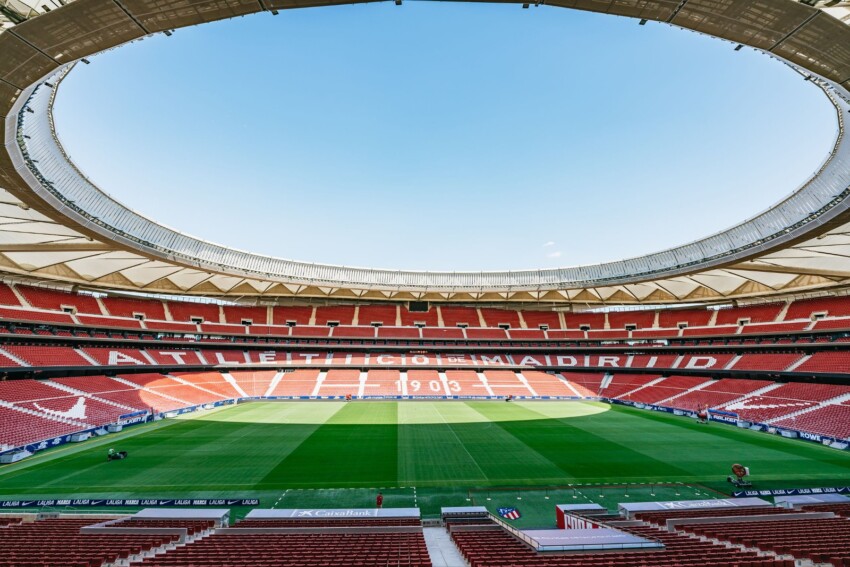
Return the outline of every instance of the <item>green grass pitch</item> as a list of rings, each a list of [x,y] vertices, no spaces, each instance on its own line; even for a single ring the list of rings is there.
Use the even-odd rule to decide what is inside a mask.
[[[464,505],[517,506],[524,515],[521,524],[552,524],[554,503],[594,501],[613,505],[626,499],[636,500],[722,497],[731,463],[742,462],[751,468],[756,488],[850,485],[850,454],[807,443],[715,424],[701,425],[687,418],[592,402],[416,402],[254,402],[158,422],[78,445],[68,445],[0,469],[0,498],[193,498],[240,497],[261,499],[261,507],[373,507],[376,490],[384,490],[386,506],[421,506],[424,515],[437,515],[441,506]],[[126,461],[105,462],[108,447],[130,452]]]

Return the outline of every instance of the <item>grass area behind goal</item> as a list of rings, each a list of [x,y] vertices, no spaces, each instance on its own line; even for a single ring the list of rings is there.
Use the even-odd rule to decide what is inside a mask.
[[[613,506],[619,501],[660,500],[715,497],[729,488],[725,482],[731,463],[740,462],[751,468],[756,488],[850,485],[850,454],[806,443],[716,424],[700,425],[687,418],[592,402],[421,402],[257,402],[132,428],[120,434],[49,451],[21,463],[0,468],[0,499],[31,498],[207,498],[228,497],[261,498],[261,507],[372,507],[377,490],[384,490],[386,506],[421,506],[426,515],[437,515],[440,506],[485,505],[491,508],[517,506],[529,521],[540,523],[532,509],[544,508],[545,518],[554,518],[553,507],[559,503],[593,501]],[[105,462],[108,447],[130,452],[126,461]]]

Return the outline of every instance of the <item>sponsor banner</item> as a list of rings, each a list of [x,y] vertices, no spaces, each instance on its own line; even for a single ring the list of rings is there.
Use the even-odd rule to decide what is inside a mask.
[[[296,350],[270,350],[252,349],[237,353],[232,350],[219,350],[215,348],[204,347],[198,349],[204,360],[211,364],[234,366],[246,365],[301,366],[421,366],[498,366],[515,365],[534,367],[589,367],[619,369],[628,368],[662,368],[657,356],[650,356],[644,364],[631,366],[634,362],[627,354],[581,354],[567,355],[528,353],[436,353],[314,352],[303,352]],[[159,365],[200,365],[201,361],[192,349],[147,349]],[[149,366],[151,362],[143,356],[106,348],[94,348],[107,362],[107,366]],[[725,361],[713,355],[701,354],[684,354],[677,369],[700,370],[720,368]]]
[[[153,414],[146,411],[137,412],[120,416],[117,423],[123,426],[136,424],[140,423],[144,423],[153,418]]]
[[[735,417],[728,415],[716,415],[712,410],[709,414],[709,420],[712,421],[737,425],[738,421],[739,421],[737,417]]]
[[[850,486],[842,487],[799,488],[763,490],[746,490],[733,492],[732,496],[736,498],[760,497],[767,496],[795,496],[808,495],[831,494],[845,494],[850,495]]]
[[[619,503],[619,511],[627,517],[630,517],[637,512],[671,510],[710,509],[735,508],[742,507],[773,507],[770,503],[757,497],[751,496],[734,500],[726,499],[692,500],[688,501],[644,502],[637,502]]]
[[[254,509],[246,515],[246,519],[307,518],[323,518],[327,519],[340,518],[420,518],[420,508],[361,508],[359,509]]]
[[[8,500],[0,501],[0,508],[31,508],[54,507],[183,507],[192,506],[205,507],[214,506],[218,507],[225,506],[259,506],[259,499],[230,498],[208,499],[158,499],[154,498],[124,499],[101,499],[86,498],[82,499],[52,499],[30,500]]]

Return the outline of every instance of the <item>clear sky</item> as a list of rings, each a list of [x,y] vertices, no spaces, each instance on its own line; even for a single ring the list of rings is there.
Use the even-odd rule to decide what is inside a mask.
[[[830,150],[836,131],[834,110],[819,90],[783,65],[755,51],[665,25],[542,6],[404,2],[283,11],[277,16],[265,13],[151,37],[97,57],[74,70],[59,90],[56,125],[68,153],[100,187],[140,212],[188,234],[246,250],[299,260],[374,267],[444,270],[515,269],[577,265],[624,258],[681,244],[733,225],[781,199],[814,172]]]

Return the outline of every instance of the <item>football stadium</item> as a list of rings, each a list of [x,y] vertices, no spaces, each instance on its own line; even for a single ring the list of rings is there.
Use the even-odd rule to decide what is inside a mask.
[[[671,241],[653,253],[602,263],[501,271],[367,268],[262,255],[209,241],[168,226],[96,184],[63,146],[54,111],[63,98],[63,82],[126,45],[236,18],[271,18],[314,8],[319,19],[360,2],[312,0],[0,0],[0,514],[0,567],[245,566],[841,567],[850,565],[850,140],[850,2],[839,0],[555,0],[496,4],[519,14],[592,14],[720,43],[729,52],[749,51],[814,93],[836,126],[827,154],[802,184],[785,186],[760,213],[691,242]],[[514,228],[534,227],[533,215],[522,214]],[[396,0],[373,7],[382,10],[408,9]]]

